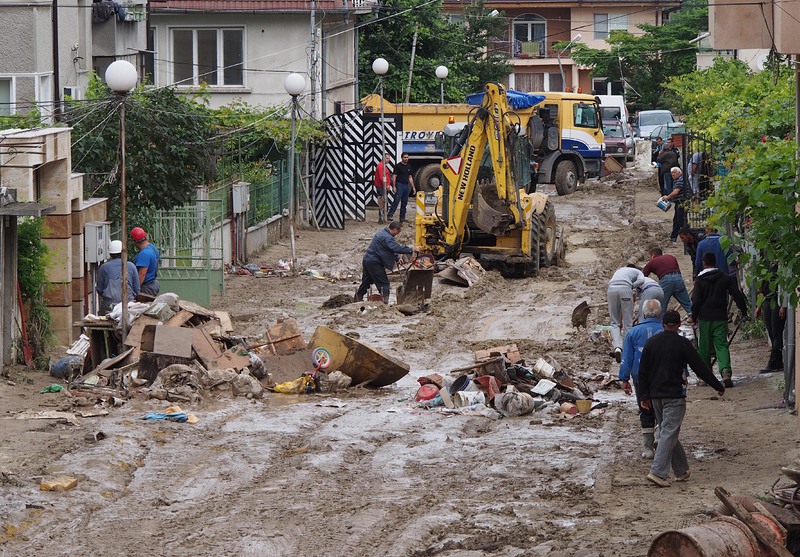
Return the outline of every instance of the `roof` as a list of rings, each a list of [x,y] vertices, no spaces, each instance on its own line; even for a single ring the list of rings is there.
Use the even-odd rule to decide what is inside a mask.
[[[151,9],[154,13],[177,12],[212,12],[216,13],[235,12],[247,12],[311,13],[311,0],[150,0]],[[377,5],[377,0],[315,0],[315,11],[320,12],[363,12],[370,11],[373,5]]]

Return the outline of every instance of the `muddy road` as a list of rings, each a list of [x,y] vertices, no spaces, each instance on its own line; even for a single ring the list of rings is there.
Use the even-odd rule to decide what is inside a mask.
[[[207,398],[201,405],[182,407],[198,416],[198,424],[141,421],[146,411],[164,411],[164,402],[133,400],[102,418],[83,419],[79,427],[12,419],[20,409],[58,408],[58,397],[37,394],[46,376],[0,385],[0,406],[5,416],[0,457],[0,555],[67,555],[100,553],[151,556],[241,555],[276,556],[643,556],[659,532],[697,523],[717,504],[712,488],[720,484],[733,493],[762,495],[797,454],[796,419],[781,408],[782,377],[757,374],[769,355],[765,339],[735,341],[732,348],[735,387],[720,400],[712,389],[692,384],[682,435],[693,473],[689,482],[658,490],[644,479],[650,463],[639,459],[641,439],[634,400],[616,389],[599,390],[594,397],[611,403],[602,414],[569,418],[549,412],[496,420],[480,416],[447,415],[415,408],[416,377],[470,365],[473,350],[516,342],[529,365],[547,353],[589,388],[598,388],[605,373],[617,374],[606,337],[594,342],[586,331],[571,328],[571,310],[583,299],[593,306],[587,330],[609,323],[605,300],[606,282],[614,270],[628,262],[643,263],[648,246],[659,245],[678,257],[684,271],[690,271],[689,259],[669,239],[670,215],[657,210],[654,177],[635,175],[623,182],[590,182],[574,195],[553,198],[559,223],[567,228],[566,262],[532,279],[507,280],[492,272],[470,290],[436,282],[430,312],[409,317],[379,304],[351,304],[331,310],[320,306],[333,295],[353,293],[359,283],[361,255],[378,227],[374,213],[367,223],[347,223],[346,231],[301,231],[297,243],[300,267],[333,273],[342,279],[226,277],[226,292],[213,305],[232,315],[237,334],[258,337],[280,317],[295,317],[307,340],[319,324],[353,335],[410,364],[411,373],[395,385],[380,390],[358,389],[332,396],[268,395],[261,400]],[[76,489],[60,493],[39,491],[37,478],[43,475],[68,474],[80,479]],[[254,261],[270,265],[289,255],[288,241],[261,253]],[[97,443],[84,443],[83,434],[101,429],[108,437]],[[411,226],[399,238],[412,244]]]

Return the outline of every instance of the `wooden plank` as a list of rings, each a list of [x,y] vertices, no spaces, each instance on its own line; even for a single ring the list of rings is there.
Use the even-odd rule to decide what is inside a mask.
[[[135,349],[133,356],[135,358],[139,357],[141,352],[140,345],[142,340],[142,336],[145,326],[150,325],[156,325],[159,321],[154,318],[142,315],[134,321],[126,337],[125,346],[134,347]]]
[[[164,324],[168,326],[173,326],[180,327],[190,321],[194,316],[194,314],[186,310],[182,309]]]
[[[306,348],[306,343],[295,319],[285,319],[268,328],[266,335],[270,345],[274,348],[274,352],[278,354],[288,354]]]
[[[241,369],[250,366],[250,360],[248,351],[243,346],[235,346],[222,353],[222,355],[214,362],[209,367],[209,369],[225,369],[230,368]]]
[[[215,311],[214,313],[219,320],[221,324],[222,331],[225,335],[234,332],[234,329],[231,318],[228,312],[224,311]]]
[[[207,369],[220,358],[222,354],[216,343],[208,332],[202,329],[193,329],[192,346],[194,350]]]
[[[209,319],[217,317],[213,311],[207,309],[200,305],[187,300],[180,300],[179,303],[180,308],[191,312],[197,315],[209,318]]]
[[[714,491],[717,496],[733,514],[747,526],[751,530],[758,540],[779,557],[794,557],[792,553],[782,546],[773,532],[763,523],[754,518],[739,502],[732,498],[731,494],[721,487],[716,487]]]

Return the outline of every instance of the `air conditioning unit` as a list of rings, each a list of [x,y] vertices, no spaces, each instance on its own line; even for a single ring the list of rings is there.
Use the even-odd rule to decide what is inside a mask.
[[[63,95],[66,100],[67,96],[73,100],[83,100],[83,93],[82,88],[75,86],[63,87]]]

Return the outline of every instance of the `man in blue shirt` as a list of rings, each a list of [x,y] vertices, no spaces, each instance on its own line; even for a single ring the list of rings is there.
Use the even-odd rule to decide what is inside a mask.
[[[355,302],[361,301],[371,285],[375,284],[382,296],[384,303],[389,303],[390,284],[385,269],[393,269],[400,254],[409,254],[419,250],[398,243],[394,238],[401,232],[402,224],[393,220],[389,225],[374,236],[363,258],[362,265],[362,281],[355,295]]]
[[[714,253],[716,264],[716,268],[725,274],[732,274],[728,261],[728,257],[732,252],[730,249],[723,251],[720,242],[720,235],[716,228],[706,227],[706,237],[698,243],[694,263],[695,269],[703,270],[703,255],[706,253]]]
[[[160,286],[157,280],[157,273],[160,260],[160,254],[158,249],[148,241],[146,233],[141,227],[136,227],[131,230],[131,237],[135,246],[139,251],[132,261],[137,269],[142,293],[154,296],[158,296],[160,290]]]
[[[110,242],[109,251],[111,258],[100,266],[97,279],[96,290],[100,296],[99,315],[105,315],[111,311],[115,305],[122,302],[121,259],[122,241],[117,240]],[[129,302],[134,300],[135,296],[140,292],[140,283],[136,267],[132,262],[127,261],[127,297]]]
[[[639,373],[639,363],[644,346],[650,338],[664,330],[661,321],[661,301],[654,299],[648,299],[643,302],[642,311],[642,320],[630,329],[625,337],[621,362],[618,377],[626,394],[632,394],[630,379],[632,378],[636,396],[644,448],[641,458],[652,459],[654,455],[655,416],[652,409],[643,409],[640,404]]]

